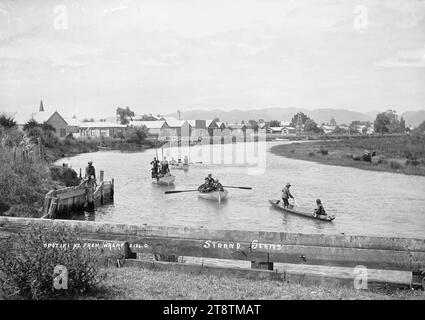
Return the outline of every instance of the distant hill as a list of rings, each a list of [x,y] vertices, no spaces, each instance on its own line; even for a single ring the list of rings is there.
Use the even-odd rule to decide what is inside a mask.
[[[217,110],[194,110],[183,112],[181,114],[181,119],[213,119],[217,117],[223,122],[234,123],[238,122],[239,123],[243,120],[246,122],[251,119],[257,120],[262,118],[266,121],[275,120],[283,120],[290,121],[295,114],[299,112],[303,112],[319,124],[329,122],[332,117],[340,124],[348,124],[355,120],[366,121],[373,121],[374,117],[364,113],[340,109],[320,108],[322,109],[309,110],[301,108],[289,107],[291,108],[269,108],[249,110],[240,110],[236,109],[229,111]],[[172,117],[177,118],[177,113],[166,115]]]
[[[405,119],[406,125],[416,127],[420,125],[424,120],[425,122],[425,110],[421,110],[419,111],[410,111],[404,112],[401,116]]]

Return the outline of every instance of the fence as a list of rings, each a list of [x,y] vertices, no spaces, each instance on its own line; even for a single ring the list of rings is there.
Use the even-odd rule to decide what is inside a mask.
[[[365,276],[369,288],[379,286],[400,286],[407,287],[424,285],[425,249],[425,239],[415,239],[357,236],[308,234],[277,232],[227,230],[181,227],[158,227],[143,225],[131,225],[68,220],[49,220],[0,217],[0,233],[7,234],[21,231],[30,224],[37,224],[47,228],[57,225],[68,227],[80,232],[82,239],[103,245],[108,242],[119,243],[122,250],[117,254],[117,258],[123,258],[126,264],[146,268],[168,270],[178,270],[193,273],[212,273],[222,275],[232,275],[258,279],[266,279],[283,281],[287,283],[318,284],[329,283],[353,287],[353,283],[359,276]],[[155,258],[146,259],[147,254]]]

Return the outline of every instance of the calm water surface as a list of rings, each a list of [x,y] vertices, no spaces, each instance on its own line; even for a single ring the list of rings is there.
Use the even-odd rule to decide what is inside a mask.
[[[269,152],[269,148],[277,143],[273,142],[262,148],[258,148],[252,143],[240,143],[232,145],[204,146],[198,146],[190,148],[168,148],[132,153],[113,151],[103,151],[62,159],[58,163],[66,162],[75,169],[84,168],[88,160],[92,160],[97,170],[105,170],[105,180],[115,179],[115,199],[114,204],[99,208],[94,214],[76,217],[82,219],[122,223],[131,223],[155,225],[200,226],[207,228],[298,232],[309,233],[392,236],[425,238],[425,177],[362,170],[353,168],[323,165],[316,163],[276,156]],[[300,206],[314,208],[315,198],[321,198],[325,208],[328,212],[336,214],[335,222],[329,223],[280,212],[270,207],[268,200],[280,198],[280,191],[288,180],[292,183],[292,192]],[[178,158],[188,154],[192,162],[202,161],[204,164],[194,164],[188,171],[176,170],[171,171],[177,177],[175,186],[166,187],[153,184],[150,175],[150,162],[156,154],[163,154],[169,159],[173,157]],[[242,186],[251,186],[253,190],[228,189],[230,193],[227,201],[220,204],[199,198],[196,192],[165,195],[165,190],[176,190],[195,189],[209,172],[219,178],[223,185]],[[251,165],[237,164],[242,163],[241,159],[248,161]],[[257,160],[264,165],[253,167]]]

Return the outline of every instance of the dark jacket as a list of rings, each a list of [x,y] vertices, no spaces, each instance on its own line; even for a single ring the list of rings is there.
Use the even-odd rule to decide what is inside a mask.
[[[90,165],[89,164],[86,168],[85,176],[86,178],[90,178],[91,180],[91,176],[93,176],[95,181],[96,179],[96,175],[94,166]]]

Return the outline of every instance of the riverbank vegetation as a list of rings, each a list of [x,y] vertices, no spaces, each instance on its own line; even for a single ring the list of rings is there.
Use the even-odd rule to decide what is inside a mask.
[[[82,243],[78,234],[71,230],[56,226],[47,230],[39,226],[31,226],[25,232],[11,236],[1,242],[0,251],[0,297],[12,299],[48,299],[74,297],[93,291],[104,278],[105,274],[101,272],[102,256],[100,250],[92,250],[82,245],[75,246]],[[56,280],[56,291],[53,285],[52,276],[60,277],[61,281]]]
[[[378,171],[384,171],[416,175],[425,175],[425,135],[414,134],[413,135],[391,136],[372,136],[361,137],[339,140],[323,140],[308,142],[278,145],[271,148],[271,152],[277,155],[331,165],[347,166],[362,169]]]
[[[54,166],[53,162],[61,158],[83,153],[93,152],[102,149],[113,149],[137,151],[159,145],[158,141],[147,139],[147,133],[143,128],[132,130],[127,137],[112,138],[104,137],[75,138],[70,134],[64,139],[59,139],[55,133],[55,129],[47,124],[40,124],[34,121],[29,121],[22,130],[18,129],[15,122],[11,119],[0,115],[0,215],[31,217],[41,217],[42,209],[45,195],[49,190],[78,185],[81,180],[73,169]],[[39,156],[39,146],[43,153]]]

